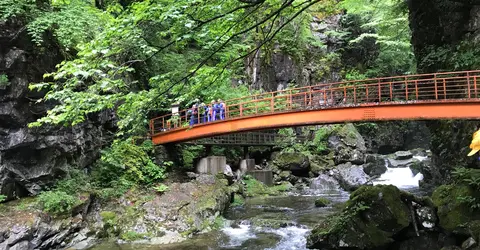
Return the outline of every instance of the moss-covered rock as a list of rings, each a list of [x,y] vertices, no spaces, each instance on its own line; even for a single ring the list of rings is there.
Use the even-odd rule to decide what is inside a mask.
[[[288,182],[281,182],[280,185],[275,185],[270,187],[257,180],[256,179],[247,177],[244,181],[246,185],[244,194],[248,197],[262,196],[269,195],[279,195],[283,192],[290,190],[293,186]]]
[[[281,170],[287,171],[291,171],[293,175],[299,175],[304,176],[309,173],[310,168],[310,164],[309,160],[307,156],[301,153],[287,152],[283,152],[276,155],[274,159],[274,164]]]
[[[335,164],[334,159],[334,153],[332,150],[329,154],[321,155],[314,155],[310,157],[310,166],[311,172],[317,175],[322,173],[333,168]]]
[[[315,206],[318,207],[325,207],[331,203],[331,201],[325,198],[321,197],[315,200]]]
[[[392,242],[394,236],[405,228],[409,226],[410,222],[409,211],[408,207],[404,201],[406,195],[395,187],[391,185],[385,186],[382,185],[378,186],[365,186],[360,188],[351,194],[350,200],[346,203],[346,207],[339,215],[332,217],[314,228],[308,238],[307,246],[310,248],[327,249],[349,248],[354,249],[368,249],[381,248]]]
[[[386,172],[387,168],[385,163],[385,159],[382,158],[377,155],[367,155],[366,158],[366,164],[363,165],[363,169],[366,174],[370,176],[378,176]]]
[[[455,185],[443,185],[437,188],[432,195],[433,204],[437,207],[437,214],[439,218],[439,222],[441,227],[449,231],[458,230],[465,228],[467,223],[480,218],[480,213],[476,212],[470,208],[469,204],[464,199],[468,197],[473,197],[476,195],[473,189],[465,185],[457,184]]]
[[[334,154],[334,164],[340,164],[348,162],[352,162],[354,164],[364,164],[364,155],[366,151],[365,142],[363,138],[360,134],[352,124],[348,123],[336,129],[328,138],[328,146],[333,150]]]

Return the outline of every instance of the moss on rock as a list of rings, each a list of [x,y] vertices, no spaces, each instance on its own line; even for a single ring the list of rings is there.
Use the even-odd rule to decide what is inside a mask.
[[[385,186],[380,184],[379,186],[363,186],[351,194],[350,199],[346,204],[346,208],[338,215],[330,218],[313,229],[308,238],[307,246],[310,248],[328,249],[345,248],[366,249],[383,247],[393,241],[393,236],[398,233],[403,229],[409,226],[410,222],[409,211],[408,207],[404,202],[405,194],[392,185]]]
[[[325,207],[331,203],[331,201],[325,198],[322,197],[315,200],[315,206],[318,207]]]
[[[469,186],[457,184],[458,185],[443,185],[437,188],[432,195],[433,204],[437,207],[437,215],[438,215],[441,227],[447,230],[457,230],[465,227],[466,223],[476,219],[480,219],[480,214],[476,213],[472,210],[467,202],[461,201],[466,197],[471,197],[475,195],[473,190]]]

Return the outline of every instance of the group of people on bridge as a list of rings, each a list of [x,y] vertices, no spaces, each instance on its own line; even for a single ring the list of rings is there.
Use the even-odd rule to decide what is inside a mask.
[[[226,106],[223,100],[219,99],[217,101],[213,100],[210,104],[206,105],[205,103],[199,103],[198,101],[189,109],[187,114],[190,118],[189,125],[192,126],[196,124],[210,122],[217,120],[224,120],[226,112]]]

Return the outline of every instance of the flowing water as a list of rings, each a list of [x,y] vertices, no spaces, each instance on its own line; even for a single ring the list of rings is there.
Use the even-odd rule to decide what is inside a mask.
[[[312,227],[336,211],[335,204],[348,200],[349,194],[338,190],[328,190],[308,189],[301,192],[292,193],[287,196],[253,198],[248,200],[244,206],[230,208],[225,215],[227,219],[225,227],[220,230],[197,236],[182,243],[158,246],[148,245],[130,245],[126,244],[118,245],[114,243],[106,243],[96,246],[91,250],[152,250],[169,249],[182,250],[221,249],[229,250],[246,249],[253,250],[268,249],[275,250],[306,249],[306,235]],[[331,206],[320,208],[315,207],[314,202],[319,197],[325,197],[332,201]]]
[[[178,244],[162,245],[130,245],[126,244],[118,245],[114,243],[104,243],[95,247],[91,250],[172,250],[194,250],[213,249],[236,250],[242,249],[255,250],[265,249],[274,250],[289,250],[294,249],[299,250],[306,249],[306,236],[311,229],[315,225],[339,209],[335,204],[347,201],[350,194],[340,190],[338,185],[332,178],[322,174],[317,179],[313,179],[309,189],[289,194],[289,196],[249,198],[244,206],[230,208],[225,215],[227,221],[222,229],[203,234]],[[386,172],[373,182],[374,185],[391,184],[414,193],[419,193],[419,181],[424,177],[421,173],[414,175],[409,167],[404,168],[388,168]],[[321,196],[333,201],[330,206],[322,208],[314,207],[314,201]],[[426,160],[423,156],[420,160]]]

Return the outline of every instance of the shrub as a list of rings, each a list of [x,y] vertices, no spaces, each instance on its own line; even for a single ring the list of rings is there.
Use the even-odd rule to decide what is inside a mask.
[[[70,195],[63,191],[48,191],[42,192],[39,196],[39,202],[42,206],[44,211],[56,214],[64,213],[70,211],[73,207],[78,201],[77,197]]]
[[[169,188],[169,187],[163,184],[160,184],[156,186],[155,185],[154,190],[159,193],[163,193],[167,191]]]
[[[8,197],[4,195],[0,195],[0,203],[5,201],[7,198]]]
[[[119,183],[128,185],[137,183],[149,185],[162,180],[165,176],[165,167],[156,165],[150,158],[146,152],[151,148],[147,145],[137,146],[128,141],[116,141],[110,148],[102,152],[102,156],[94,172],[94,178],[99,185],[103,187],[114,187]]]

